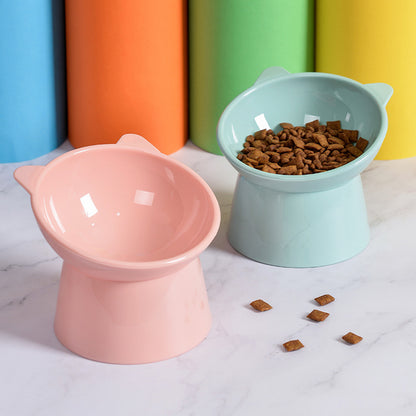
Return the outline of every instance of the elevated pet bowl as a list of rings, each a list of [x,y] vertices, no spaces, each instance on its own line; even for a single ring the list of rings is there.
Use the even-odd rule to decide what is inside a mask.
[[[382,83],[364,85],[345,77],[321,73],[305,73],[291,74],[279,67],[271,67],[264,71],[254,85],[234,99],[223,112],[217,130],[218,143],[224,155],[239,173],[232,208],[228,237],[231,245],[244,255],[257,261],[277,266],[298,267],[322,266],[342,261],[355,255],[364,249],[369,241],[369,228],[360,174],[376,156],[387,131],[387,116],[385,107],[392,94],[392,87]],[[341,120],[342,128],[359,130],[360,136],[368,140],[369,144],[362,155],[346,165],[327,172],[297,176],[280,175],[260,171],[248,166],[237,159],[238,152],[242,149],[246,136],[260,129],[270,128],[277,132],[280,122],[289,122],[296,126],[304,124],[318,118],[322,124],[328,121]]]
[[[214,195],[206,183],[189,168],[162,154],[142,137],[134,135],[125,135],[115,144],[91,146],[68,152],[44,166],[22,166],[15,171],[15,178],[31,195],[32,208],[42,233],[53,248],[64,260],[55,320],[55,331],[58,338],[68,349],[93,360],[114,363],[141,363],[162,360],[185,352],[203,340],[209,331],[211,319],[203,275],[198,256],[210,244],[219,227],[220,211]]]

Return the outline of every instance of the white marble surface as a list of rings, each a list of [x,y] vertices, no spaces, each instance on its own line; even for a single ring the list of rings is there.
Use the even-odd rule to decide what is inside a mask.
[[[416,415],[416,160],[374,161],[362,175],[372,235],[369,247],[353,259],[328,267],[309,269],[286,269],[259,264],[236,253],[227,243],[226,234],[236,173],[223,157],[208,154],[189,143],[173,156],[199,173],[213,189],[221,205],[222,221],[219,233],[209,249],[201,256],[213,317],[213,327],[207,339],[195,349],[175,359],[147,365],[117,366],[88,361],[69,352],[55,338],[52,327],[60,274],[61,261],[44,240],[33,217],[28,194],[12,179],[12,171],[21,164],[0,164],[0,415],[10,416],[137,415],[154,416],[267,415]],[[332,315],[320,325],[309,321],[304,317],[316,307],[313,298],[324,293],[334,294],[336,301],[324,308]],[[258,297],[269,301],[275,308],[263,314],[253,312],[247,304]],[[283,352],[282,343],[293,338],[300,338],[306,347],[294,353]],[[365,338],[355,346],[346,345],[339,337],[352,330]],[[42,164],[71,148],[66,142],[61,148],[29,163]]]

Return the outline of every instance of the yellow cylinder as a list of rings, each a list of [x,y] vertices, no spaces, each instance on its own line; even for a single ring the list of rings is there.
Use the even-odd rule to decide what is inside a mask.
[[[387,106],[388,120],[388,133],[376,159],[397,159],[416,156],[416,139],[414,118],[416,114],[416,0],[316,0],[316,71],[342,75],[364,83],[384,82],[390,84],[395,91]]]

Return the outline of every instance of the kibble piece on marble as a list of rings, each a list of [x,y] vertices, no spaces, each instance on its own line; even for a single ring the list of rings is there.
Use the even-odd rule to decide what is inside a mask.
[[[292,340],[287,342],[283,344],[283,347],[289,352],[298,350],[304,347],[304,345],[298,339],[296,340]]]
[[[347,343],[352,344],[356,344],[360,342],[363,338],[362,337],[351,332],[348,333],[342,337]]]
[[[314,299],[320,306],[322,306],[326,305],[334,301],[335,299],[334,297],[328,294],[324,294],[326,295],[322,295]]]
[[[325,320],[329,315],[330,314],[322,311],[316,310],[314,310],[306,317],[317,322],[320,322]]]
[[[259,299],[250,303],[251,306],[258,311],[263,312],[272,309],[272,306],[266,302],[261,299]]]

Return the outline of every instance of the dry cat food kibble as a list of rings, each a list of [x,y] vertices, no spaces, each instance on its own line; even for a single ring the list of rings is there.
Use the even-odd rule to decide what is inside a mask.
[[[294,126],[290,123],[279,123],[283,130],[275,134],[271,129],[265,129],[258,131],[252,135],[247,136],[243,148],[237,156],[239,160],[249,166],[262,171],[276,174],[293,175],[300,175],[324,172],[341,166],[352,161],[363,153],[368,144],[367,140],[358,137],[358,130],[352,130],[342,129],[340,121],[328,121],[326,125],[321,125],[317,119],[302,126]]]
[[[360,342],[363,338],[362,337],[355,334],[351,332],[348,333],[342,337],[347,343],[352,344],[356,344]]]
[[[272,306],[270,305],[266,302],[260,299],[259,299],[250,303],[251,306],[255,309],[261,312],[263,312],[272,309]]]
[[[308,320],[309,319],[317,322],[321,322],[327,319],[330,314],[326,312],[315,309],[307,315]],[[296,340],[291,340],[284,343],[283,346],[287,352],[295,351],[305,347],[299,339],[294,339]],[[272,309],[271,305],[261,299],[253,301],[249,304],[257,311],[262,312]],[[349,344],[356,344],[362,341],[362,337],[351,332],[350,332],[341,337],[345,342]],[[334,297],[328,294],[324,294],[314,299],[318,304],[322,306],[326,305],[334,301],[336,299]]]
[[[328,294],[327,294],[320,296],[314,299],[320,306],[328,305],[327,304],[332,302],[336,299],[334,297]]]
[[[317,310],[314,310],[306,317],[317,322],[320,322],[325,320],[329,315],[329,313]]]
[[[293,351],[298,350],[304,347],[304,345],[298,340],[292,340],[283,344],[284,348],[289,352]]]

